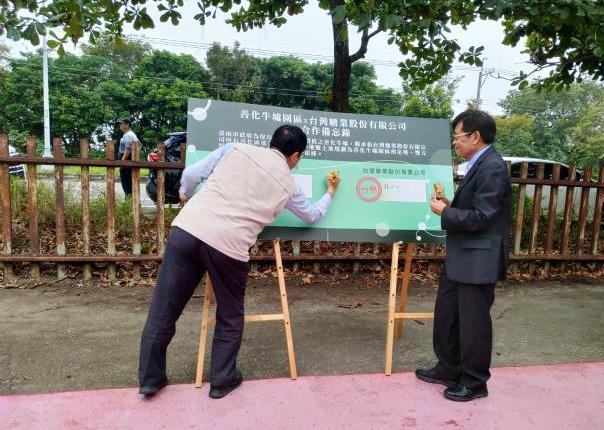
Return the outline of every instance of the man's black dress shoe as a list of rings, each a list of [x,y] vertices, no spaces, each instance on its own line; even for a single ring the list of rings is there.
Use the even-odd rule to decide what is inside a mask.
[[[147,397],[149,397],[155,394],[164,387],[168,384],[168,380],[166,376],[158,385],[152,386],[140,386],[139,390],[139,394],[143,394]]]
[[[457,385],[453,387],[450,387],[444,390],[444,397],[450,400],[462,402],[466,401],[470,401],[476,398],[488,397],[488,392],[486,384],[482,384],[484,385],[474,388],[469,388],[462,385]]]
[[[241,385],[243,378],[241,371],[237,371],[237,375],[235,379],[229,383],[219,386],[210,386],[209,397],[216,399],[222,398]]]
[[[416,377],[421,380],[426,382],[433,383],[441,384],[450,387],[457,385],[457,380],[452,380],[446,379],[441,376],[436,372],[435,368],[428,369],[422,368],[418,368],[415,372]]]

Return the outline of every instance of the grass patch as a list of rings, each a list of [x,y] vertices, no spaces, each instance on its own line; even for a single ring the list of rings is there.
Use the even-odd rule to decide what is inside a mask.
[[[44,182],[37,182],[38,223],[40,230],[55,228],[56,214],[56,200],[54,187]],[[11,214],[13,221],[28,223],[30,216],[28,212],[28,191],[27,182],[20,178],[11,178]],[[107,230],[107,219],[108,207],[106,194],[102,193],[90,199],[90,222],[91,234],[105,237]],[[71,189],[64,188],[64,209],[66,230],[81,231],[82,221],[82,203],[79,195]],[[133,222],[132,209],[132,201],[130,197],[123,199],[116,199],[115,206],[115,220],[116,236],[132,237]],[[164,214],[167,229],[178,212],[178,207],[166,208]],[[141,215],[141,233],[144,233],[145,224],[152,221]]]
[[[89,174],[101,175],[105,176],[107,170],[105,167],[95,166],[89,166]],[[81,166],[64,166],[64,174],[81,174]],[[149,172],[149,168],[141,168],[140,171],[140,176],[143,177],[148,176]]]

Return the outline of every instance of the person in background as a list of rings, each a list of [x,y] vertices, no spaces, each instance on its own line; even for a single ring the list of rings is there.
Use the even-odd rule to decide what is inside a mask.
[[[139,144],[139,140],[135,133],[131,130],[130,125],[131,124],[129,119],[121,119],[118,123],[123,135],[120,142],[117,159],[123,161],[132,160],[132,152],[133,146]],[[125,196],[132,196],[132,169],[127,167],[120,167],[120,179]]]

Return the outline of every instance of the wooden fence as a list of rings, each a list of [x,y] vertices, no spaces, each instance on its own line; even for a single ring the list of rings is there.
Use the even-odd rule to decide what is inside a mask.
[[[164,175],[166,169],[183,169],[185,152],[181,146],[181,161],[177,163],[164,162],[164,145],[158,144],[159,162],[141,162],[138,148],[134,148],[132,161],[116,161],[114,155],[114,141],[107,141],[104,160],[88,158],[88,139],[80,139],[80,158],[67,158],[63,156],[61,139],[53,139],[53,158],[36,156],[36,142],[34,136],[27,139],[27,155],[9,157],[8,136],[0,134],[0,184],[2,219],[2,250],[0,257],[6,280],[13,276],[13,265],[27,263],[33,279],[40,277],[40,265],[50,263],[56,265],[57,278],[66,277],[66,266],[81,266],[83,279],[92,278],[92,265],[102,263],[107,277],[115,280],[118,266],[126,264],[133,269],[130,274],[135,278],[140,277],[140,264],[146,262],[160,262],[164,251],[166,232],[164,209]],[[596,180],[592,166],[584,166],[580,180],[560,179],[560,166],[555,166],[552,179],[544,179],[544,165],[539,163],[536,178],[528,178],[528,165],[524,162],[519,178],[511,178],[516,191],[515,214],[511,227],[512,235],[511,260],[528,262],[531,272],[537,262],[543,262],[546,271],[552,263],[585,262],[601,264],[604,260],[600,238],[602,227],[602,209],[604,198],[604,164],[599,166]],[[314,272],[320,272],[322,263],[330,265],[330,269],[337,273],[341,263],[352,263],[352,270],[357,273],[361,264],[377,264],[381,261],[390,262],[390,247],[378,244],[348,244],[294,241],[285,244],[283,259],[295,268],[300,264],[312,263]],[[37,188],[38,184],[37,168],[40,164],[54,166],[55,224],[54,252],[41,253],[38,220]],[[81,252],[67,253],[65,234],[64,166],[79,166],[81,170]],[[132,212],[131,245],[129,252],[116,252],[116,217],[115,168],[132,167]],[[90,191],[90,166],[106,167],[106,188],[107,210],[104,252],[91,252]],[[27,168],[27,237],[29,248],[14,252],[13,245],[15,234],[11,212],[11,193],[9,165],[24,164]],[[141,252],[140,168],[156,168],[158,181],[156,213],[154,220],[154,252]],[[417,247],[414,259],[428,262],[442,260],[444,256],[443,246],[430,244]],[[258,263],[275,259],[268,248],[260,241],[252,250],[251,262]],[[570,166],[568,178],[575,178],[576,166]],[[549,198],[545,205],[542,199],[544,189],[549,190]],[[560,217],[558,207],[563,197],[565,203]],[[527,187],[534,189],[531,198],[527,199]],[[580,193],[579,199],[575,199],[575,192]]]

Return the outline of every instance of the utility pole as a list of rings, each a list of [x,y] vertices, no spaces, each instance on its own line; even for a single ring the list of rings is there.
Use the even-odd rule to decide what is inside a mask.
[[[482,64],[479,73],[478,83],[477,87],[476,104],[476,109],[480,109],[481,101],[481,88],[484,83],[482,79],[483,75],[484,67]]]
[[[42,37],[43,63],[43,94],[44,138],[44,148],[43,157],[52,157],[50,137],[50,124],[49,101],[49,92],[48,69],[48,50],[46,36],[47,31],[45,27]],[[43,18],[43,23],[46,24],[46,17]],[[44,5],[45,2],[41,3]]]
[[[52,157],[50,142],[50,125],[49,102],[49,93],[48,70],[48,52],[46,40],[46,35],[44,34],[42,39],[43,49],[43,93],[44,115],[44,150],[43,157]]]

